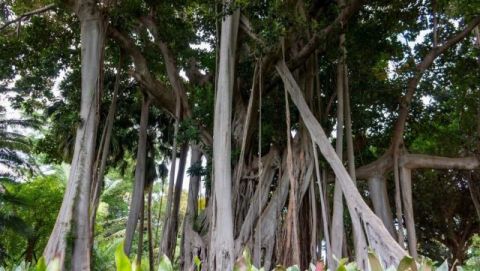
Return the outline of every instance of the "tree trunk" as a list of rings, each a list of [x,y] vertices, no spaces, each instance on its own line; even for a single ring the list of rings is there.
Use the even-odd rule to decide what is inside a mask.
[[[283,262],[286,266],[295,265],[300,266],[300,251],[298,231],[298,222],[297,199],[297,181],[294,176],[293,169],[293,162],[291,141],[290,115],[287,90],[285,88],[285,98],[287,137],[287,171],[290,183],[290,189],[288,206],[287,217],[285,222],[286,226],[286,245],[284,249]]]
[[[356,185],[355,159],[353,143],[352,126],[351,112],[350,103],[350,94],[348,80],[348,68],[346,62],[344,65],[344,92],[345,112],[345,127],[347,147],[348,167],[349,174],[353,181]],[[355,253],[356,261],[359,267],[365,271],[368,267],[368,262],[367,246],[363,230],[361,226],[361,223],[357,216],[352,216],[351,218],[352,222],[354,239]],[[344,57],[346,58],[346,54]]]
[[[153,183],[152,183],[149,188],[148,192],[147,207],[147,223],[148,241],[149,261],[149,270],[154,270],[154,251],[153,242],[152,221],[152,209],[151,211],[152,205],[152,201]]]
[[[163,256],[166,252],[167,246],[166,242],[164,242],[166,235],[168,235],[168,230],[170,222],[171,217],[170,217],[172,206],[173,197],[175,180],[176,164],[177,150],[177,144],[179,125],[181,114],[181,107],[180,94],[176,91],[176,102],[175,119],[173,140],[171,158],[171,163],[169,175],[169,183],[167,195],[167,202],[164,216],[164,220],[162,231],[162,237],[159,245],[160,249],[159,257]]]
[[[317,180],[317,184],[319,188],[320,201],[323,225],[323,230],[325,239],[326,249],[326,261],[328,266],[334,266],[332,253],[331,248],[330,236],[329,232],[328,217],[329,213],[327,209],[326,202],[326,198],[324,192],[324,186],[321,179],[319,165],[318,156],[316,147],[315,143],[312,138],[312,145],[314,157],[315,167],[315,171]]]
[[[178,230],[178,222],[179,208],[182,189],[184,175],[188,150],[189,149],[187,143],[182,146],[180,157],[179,164],[173,199],[173,204],[169,217],[168,222],[165,226],[164,234],[161,242],[162,246],[162,250],[167,257],[173,259],[174,255]]]
[[[195,243],[196,238],[193,227],[198,211],[198,197],[200,185],[200,175],[190,175],[189,190],[188,194],[187,207],[183,225],[183,231],[182,240],[181,251],[180,255],[181,259],[180,263],[182,270],[190,270],[194,265],[193,260],[195,256],[200,256],[197,250],[195,249],[199,249],[199,245]],[[191,167],[201,165],[201,160],[202,154],[197,146],[192,145],[191,152]]]
[[[387,184],[384,176],[378,176],[374,175],[368,179],[369,192],[375,214],[380,218],[392,237],[395,237],[395,231],[393,225],[393,217],[389,201],[387,189]]]
[[[343,165],[341,161],[336,154],[322,128],[310,110],[302,95],[299,87],[285,63],[281,61],[276,64],[277,70],[281,77],[305,124],[313,139],[319,147],[323,155],[334,171],[338,179],[346,198],[349,211],[351,216],[357,215],[363,223],[370,245],[373,250],[377,252],[383,262],[384,266],[397,265],[406,254],[404,250],[398,245],[388,232],[381,221],[373,213],[363,200]]]
[[[219,65],[217,85],[215,102],[213,144],[214,179],[213,188],[213,211],[210,229],[211,233],[209,264],[211,270],[233,270],[234,256],[233,226],[231,184],[231,129],[232,95],[234,79],[234,68],[236,45],[236,39],[238,30],[239,16],[239,11],[237,10],[231,15],[226,15],[222,22],[221,33]],[[227,0],[226,4],[232,3]]]
[[[142,101],[140,125],[139,130],[139,136],[137,152],[135,172],[135,182],[133,190],[133,194],[130,205],[130,209],[127,222],[125,237],[124,251],[129,256],[135,231],[142,207],[145,183],[147,137],[148,119],[149,103],[150,103],[149,99],[145,94]]]
[[[415,226],[413,208],[412,192],[411,173],[411,169],[406,168],[404,167],[400,167],[400,178],[402,191],[404,210],[405,218],[405,222],[407,230],[407,236],[409,251],[411,256],[416,259],[418,258],[417,250],[416,245],[417,247],[417,242]]]
[[[140,221],[138,229],[138,233],[139,237],[138,238],[137,255],[136,262],[136,266],[139,267],[141,266],[141,262],[143,253],[143,243],[144,223],[144,194],[142,194],[140,212],[140,216],[139,221]]]
[[[336,178],[335,183],[333,206],[333,211],[331,235],[332,254],[338,259],[342,258],[342,248],[344,236],[344,224],[343,217],[344,213],[343,206],[343,196],[341,187],[338,178]],[[337,104],[337,113],[336,136],[336,153],[341,162],[342,161],[343,153],[343,128],[344,120],[344,102],[343,98],[344,92],[344,84],[343,80],[344,76],[344,58],[341,57],[337,66],[337,78],[336,82]],[[340,37],[340,48],[343,48],[343,44],[345,40],[343,33]],[[331,267],[336,270],[336,262],[335,265]]]
[[[109,154],[110,144],[117,103],[122,63],[122,53],[120,53],[120,57],[117,69],[117,72],[115,80],[114,90],[112,96],[112,100],[109,109],[104,129],[102,133],[102,137],[101,142],[99,147],[100,151],[97,153],[97,157],[96,162],[100,161],[95,170],[93,174],[91,196],[91,216],[90,221],[92,228],[92,246],[93,244],[93,236],[95,228],[95,220],[100,198],[101,192],[103,188],[103,184],[106,166],[107,159]]]
[[[53,230],[47,245],[44,251],[44,255],[47,262],[51,262],[54,258],[59,258],[61,269],[82,270],[90,270],[90,218],[89,214],[90,198],[90,189],[98,123],[99,96],[101,91],[102,81],[102,68],[105,34],[105,27],[103,19],[93,0],[79,0],[76,4],[76,12],[80,21],[81,37],[81,71],[82,83],[80,116],[81,120],[77,129],[75,145],[69,179],[60,210]]]

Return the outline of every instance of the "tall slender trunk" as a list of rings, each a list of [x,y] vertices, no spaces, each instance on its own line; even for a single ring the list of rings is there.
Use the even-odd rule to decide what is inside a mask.
[[[344,86],[345,118],[345,126],[347,149],[348,164],[348,168],[349,174],[353,182],[356,184],[355,160],[353,143],[352,126],[352,121],[350,103],[350,96],[348,74],[348,67],[345,60],[344,69]],[[367,257],[367,246],[364,233],[359,218],[356,216],[351,216],[353,230],[356,262],[360,268],[365,270],[368,268]],[[346,58],[346,54],[345,52],[344,58]]]
[[[285,222],[287,231],[286,232],[286,245],[284,251],[283,263],[289,265],[300,265],[300,249],[298,231],[298,223],[297,200],[297,181],[294,176],[293,169],[293,163],[291,139],[290,115],[287,90],[285,88],[285,98],[287,137],[287,172],[290,183],[290,189],[288,207],[287,217]]]
[[[195,250],[199,247],[194,245],[195,243],[194,229],[193,228],[194,222],[197,216],[198,208],[198,196],[200,185],[200,175],[191,175],[190,177],[188,197],[187,204],[187,208],[185,216],[183,225],[182,246],[181,248],[182,252],[180,253],[181,257],[181,264],[182,270],[189,270],[193,265],[193,260],[194,256],[198,256]],[[192,145],[191,154],[191,167],[201,165],[201,158],[202,154],[197,146]]]
[[[399,154],[398,156],[399,148],[397,144],[393,150],[393,164],[394,164],[393,168],[395,188],[395,206],[397,222],[397,236],[398,242],[402,248],[404,246],[405,239],[404,232],[403,222],[402,194],[402,187],[400,181]]]
[[[178,227],[178,223],[179,207],[182,189],[184,175],[186,164],[186,160],[188,152],[188,144],[184,144],[182,147],[180,156],[179,165],[174,191],[172,208],[169,217],[168,222],[165,227],[163,238],[161,242],[162,250],[165,255],[171,259],[173,259],[177,239]]]
[[[112,132],[118,96],[119,87],[120,83],[121,69],[123,63],[122,59],[122,54],[121,52],[119,62],[117,68],[117,72],[115,80],[114,89],[112,96],[112,100],[109,109],[106,119],[106,123],[104,129],[102,133],[102,137],[101,142],[99,148],[100,150],[97,154],[96,160],[98,164],[93,173],[92,185],[91,194],[91,207],[90,205],[91,214],[90,221],[92,229],[92,244],[93,242],[93,238],[95,223],[96,214],[98,207],[105,174],[106,164],[109,152]]]
[[[147,210],[147,227],[148,241],[149,261],[149,270],[154,270],[154,252],[153,242],[152,221],[152,200],[153,186],[153,182],[148,189]]]
[[[146,161],[147,134],[149,105],[150,101],[146,94],[143,97],[141,109],[141,114],[138,145],[137,152],[135,172],[135,182],[133,190],[133,194],[130,205],[130,209],[126,228],[124,250],[127,255],[129,255],[131,248],[135,230],[139,219],[142,208],[145,183]]]
[[[139,267],[141,266],[141,262],[143,253],[143,245],[144,225],[144,205],[145,207],[144,200],[144,194],[142,194],[140,212],[138,232],[139,237],[138,238],[137,255],[136,262],[136,266]]]
[[[329,232],[328,217],[329,213],[326,204],[326,198],[324,192],[324,186],[321,180],[320,171],[317,151],[315,143],[312,138],[312,144],[315,166],[315,171],[317,180],[317,184],[319,188],[320,201],[323,225],[323,230],[325,239],[326,253],[326,261],[328,266],[334,266],[333,255],[331,249],[330,233]]]
[[[164,238],[168,235],[168,230],[170,222],[171,217],[170,217],[172,206],[173,197],[175,181],[176,164],[177,152],[177,141],[181,111],[181,106],[180,95],[176,90],[176,102],[175,119],[173,140],[171,156],[171,162],[169,176],[169,182],[167,196],[167,202],[164,216],[164,220],[162,231],[162,237],[159,244],[160,250],[159,258],[166,253],[167,245]]]
[[[331,230],[332,254],[339,259],[342,258],[342,248],[344,236],[344,226],[343,217],[344,213],[343,202],[343,193],[337,177],[335,183],[333,206],[332,228]],[[337,78],[336,82],[337,104],[337,114],[336,137],[336,153],[340,160],[343,161],[343,145],[344,103],[343,99],[344,93],[344,58],[342,55],[337,66]],[[340,37],[340,48],[343,48],[343,44],[345,40],[344,33]],[[336,269],[336,265],[332,267]]]
[[[90,270],[90,219],[89,214],[91,177],[95,150],[98,121],[99,98],[102,84],[102,68],[105,34],[105,24],[100,12],[96,8],[96,3],[92,0],[79,0],[76,4],[76,12],[80,21],[81,39],[81,102],[80,115],[81,119],[77,131],[73,158],[67,186],[59,213],[53,230],[44,252],[45,260],[50,263],[55,257],[59,259],[62,269],[81,270]]]
[[[214,172],[213,195],[213,203],[211,225],[210,229],[211,233],[209,264],[211,270],[233,270],[234,256],[233,223],[231,185],[231,124],[232,102],[232,95],[234,79],[234,70],[236,43],[240,13],[237,9],[232,15],[225,16],[222,21],[218,76],[215,102],[213,142],[213,166]],[[229,0],[225,4],[232,4]]]
[[[417,247],[417,242],[415,226],[414,220],[413,205],[412,192],[411,173],[411,169],[404,167],[400,167],[400,177],[402,190],[402,194],[405,214],[405,222],[407,230],[407,238],[410,255],[417,260],[418,255],[416,245]]]

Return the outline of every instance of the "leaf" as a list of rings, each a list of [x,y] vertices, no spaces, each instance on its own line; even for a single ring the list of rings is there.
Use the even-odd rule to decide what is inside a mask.
[[[201,266],[201,262],[200,258],[196,255],[195,254],[193,261],[197,271],[199,271]]]
[[[60,261],[58,257],[55,257],[48,265],[46,269],[48,271],[60,271]]]
[[[368,252],[368,257],[370,266],[370,270],[373,271],[384,271],[383,267],[382,266],[378,257],[375,252],[371,251]]]
[[[417,271],[416,263],[414,259],[413,258],[409,256],[405,256],[400,262],[398,267],[397,270],[398,271]]]
[[[446,259],[436,270],[437,271],[449,271],[448,267],[448,263]]]
[[[124,246],[123,241],[117,248],[115,252],[115,256],[116,268],[117,271],[131,271],[131,263],[128,257],[125,253],[124,250]]]
[[[169,258],[165,255],[163,255],[160,260],[158,271],[173,271],[173,267],[171,262]]]
[[[46,262],[44,257],[42,256],[37,262],[35,269],[37,271],[46,271]]]
[[[245,248],[242,254],[243,258],[244,258],[246,263],[249,268],[252,266],[251,258],[251,254],[248,248]]]

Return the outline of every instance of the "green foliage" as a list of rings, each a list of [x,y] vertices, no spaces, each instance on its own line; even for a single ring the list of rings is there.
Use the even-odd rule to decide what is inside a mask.
[[[467,252],[468,257],[464,265],[460,271],[474,271],[479,269],[480,267],[480,235],[476,234],[472,236],[470,245]]]
[[[131,263],[127,255],[125,254],[124,249],[123,243],[121,243],[117,248],[115,252],[115,256],[116,270],[119,271],[130,271],[132,270]]]
[[[161,255],[163,256],[160,258],[159,268],[158,266],[158,271],[173,271],[173,267],[171,262],[169,258],[165,255]]]
[[[5,184],[4,186],[7,192],[21,203],[9,201],[0,202],[1,210],[0,214],[5,214],[10,217],[15,216],[17,222],[5,230],[0,230],[0,247],[4,247],[10,253],[0,260],[0,264],[9,266],[14,265],[19,258],[29,260],[33,258],[32,252],[39,256],[41,254],[55,223],[56,218],[62,199],[64,188],[64,183],[62,178],[57,173],[52,175],[38,176],[18,184]],[[24,256],[22,254],[27,246],[32,246],[32,250]],[[0,219],[5,222],[12,221]],[[0,221],[0,228],[2,223]]]

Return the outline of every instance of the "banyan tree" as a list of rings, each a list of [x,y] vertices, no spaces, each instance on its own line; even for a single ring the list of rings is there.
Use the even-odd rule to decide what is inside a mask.
[[[124,253],[141,261],[143,251],[148,251],[149,267],[153,269],[159,257],[165,255],[174,260],[181,270],[191,270],[198,258],[203,270],[231,270],[246,249],[250,251],[254,265],[270,270],[279,264],[305,268],[321,260],[334,269],[340,258],[347,257],[364,270],[369,270],[368,250],[376,251],[384,266],[397,265],[407,254],[418,260],[429,241],[423,207],[428,199],[420,188],[437,186],[425,172],[436,172],[439,182],[453,182],[469,191],[462,200],[471,203],[471,218],[458,217],[452,222],[446,209],[444,223],[468,223],[468,234],[461,237],[453,225],[441,233],[453,258],[461,263],[468,239],[480,226],[479,158],[480,146],[480,5],[474,1],[450,0],[414,1],[312,0],[256,1],[225,0],[183,1],[112,0],[26,1],[10,0],[0,6],[11,13],[0,21],[0,81],[15,80],[15,86],[5,86],[0,91],[14,91],[23,97],[14,102],[55,111],[63,107],[79,112],[77,120],[70,123],[69,138],[76,138],[64,150],[63,160],[72,163],[67,186],[56,223],[43,254],[48,263],[58,258],[64,270],[90,270],[95,239],[95,220],[107,170],[121,163],[128,148],[136,163],[124,235]],[[64,104],[32,102],[49,98],[54,81],[60,81]],[[152,201],[161,200],[164,211],[160,224],[152,220]],[[152,187],[158,176],[166,176],[166,188],[160,196],[154,195]],[[182,190],[188,188],[185,213],[180,210]],[[65,134],[50,132],[49,137],[60,140]],[[160,157],[170,163],[159,170]],[[443,204],[461,204],[447,198]],[[38,45],[38,40],[46,37],[48,42]]]

